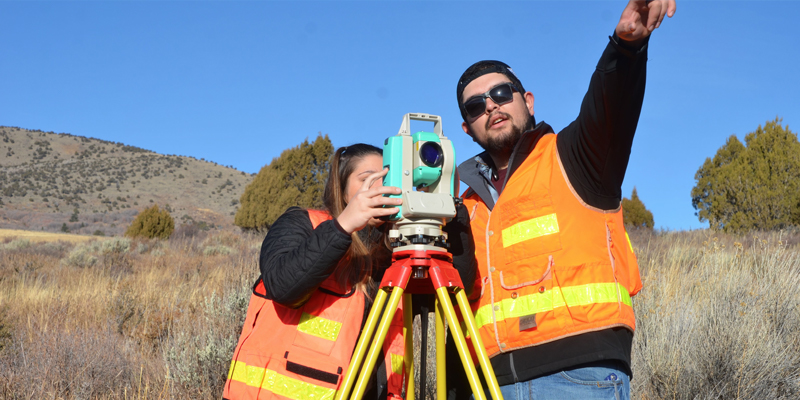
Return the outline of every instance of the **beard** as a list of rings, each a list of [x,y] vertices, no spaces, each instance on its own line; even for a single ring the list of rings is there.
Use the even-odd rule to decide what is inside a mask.
[[[484,140],[476,141],[482,148],[492,154],[504,155],[509,156],[524,132],[532,129],[535,123],[533,117],[531,116],[522,127],[516,123],[512,123],[509,131],[493,136],[489,135],[485,141]],[[498,113],[505,117],[513,122],[508,114],[504,113]],[[490,127],[486,127],[487,131]]]

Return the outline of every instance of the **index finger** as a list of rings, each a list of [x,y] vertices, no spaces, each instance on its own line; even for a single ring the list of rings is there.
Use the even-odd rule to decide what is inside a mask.
[[[666,13],[665,6],[659,1],[654,1],[646,3],[648,7],[647,24],[646,29],[651,32],[656,29],[660,21],[663,16],[662,10]]]
[[[382,171],[376,172],[368,176],[363,182],[361,187],[361,191],[367,191],[374,183],[378,178],[381,178],[387,174],[389,170],[387,166]]]

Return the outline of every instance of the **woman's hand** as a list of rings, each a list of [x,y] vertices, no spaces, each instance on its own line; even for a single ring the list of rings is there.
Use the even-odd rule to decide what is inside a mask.
[[[388,207],[384,208],[383,206],[396,206],[402,204],[402,199],[385,197],[384,194],[401,194],[401,189],[396,187],[377,185],[373,188],[373,184],[388,173],[388,168],[384,168],[382,171],[371,174],[365,180],[360,188],[356,193],[348,202],[346,207],[338,217],[337,222],[346,232],[351,233],[363,229],[373,218],[377,218],[394,214],[400,211],[395,207]]]

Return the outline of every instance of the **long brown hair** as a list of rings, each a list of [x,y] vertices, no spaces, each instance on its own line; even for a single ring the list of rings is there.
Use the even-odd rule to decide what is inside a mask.
[[[375,286],[372,276],[376,263],[388,262],[390,253],[386,233],[387,225],[375,229],[369,225],[360,231],[351,233],[352,242],[346,254],[342,259],[334,272],[336,281],[342,285],[353,285],[360,291],[369,297]],[[369,155],[375,155],[382,156],[382,149],[368,144],[359,143],[337,149],[331,158],[329,175],[324,189],[323,204],[333,218],[337,218],[347,206],[346,192],[348,183],[348,178],[354,171],[358,163]]]

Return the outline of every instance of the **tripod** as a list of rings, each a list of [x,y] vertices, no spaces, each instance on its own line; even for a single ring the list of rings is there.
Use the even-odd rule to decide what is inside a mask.
[[[405,349],[404,363],[407,379],[406,400],[414,400],[413,358],[411,318],[411,294],[436,294],[438,302],[436,309],[437,361],[437,399],[446,399],[444,351],[444,329],[442,319],[446,320],[476,400],[487,400],[449,295],[450,291],[454,293],[493,400],[503,400],[495,375],[484,348],[458,272],[452,267],[452,256],[444,248],[444,236],[419,235],[411,239],[411,245],[397,242],[392,257],[392,266],[386,270],[373,305],[369,313],[341,387],[336,396],[336,400],[361,399],[366,389],[368,378],[373,370],[380,351],[401,298],[403,298]],[[362,372],[353,388],[354,377],[360,368]],[[353,395],[348,397],[353,389]]]

